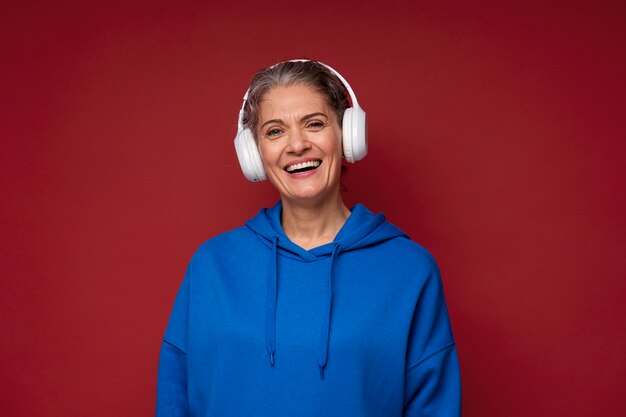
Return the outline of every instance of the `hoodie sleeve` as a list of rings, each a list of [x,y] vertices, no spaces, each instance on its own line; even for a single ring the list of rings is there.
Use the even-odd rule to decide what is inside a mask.
[[[459,417],[461,413],[461,392],[459,364],[446,306],[439,271],[433,259],[425,282],[418,296],[414,311],[407,351],[407,366],[405,372],[404,417]]]
[[[189,269],[178,292],[161,348],[159,364],[157,388],[156,417],[184,417],[189,416],[187,387],[187,372],[186,349],[189,291]]]

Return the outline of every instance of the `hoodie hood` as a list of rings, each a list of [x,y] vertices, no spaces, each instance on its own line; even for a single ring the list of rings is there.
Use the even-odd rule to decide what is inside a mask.
[[[304,249],[290,241],[284,232],[281,223],[282,204],[280,200],[274,207],[261,209],[258,214],[247,222],[246,226],[256,233],[266,246],[271,247],[276,238],[279,256],[285,256],[306,262],[310,262],[332,254],[334,246],[339,245],[342,252],[358,249],[382,243],[388,240],[398,237],[409,238],[406,234],[393,225],[387,222],[383,213],[374,214],[361,204],[357,204],[350,210],[351,214],[332,242],[309,250]]]
[[[285,257],[302,262],[313,262],[326,257],[330,257],[330,264],[327,276],[327,291],[324,311],[320,311],[322,322],[317,362],[320,372],[320,377],[323,378],[328,355],[333,296],[332,297],[333,267],[337,258],[343,253],[379,244],[394,238],[409,238],[406,234],[393,225],[386,221],[384,215],[380,213],[375,215],[360,203],[353,207],[350,215],[336,236],[333,242],[308,250],[304,249],[290,241],[285,234],[280,221],[283,203],[279,202],[270,209],[264,208],[246,224],[272,252],[273,257],[267,278],[267,289],[265,323],[266,331],[266,346],[271,366],[275,365],[276,345],[276,306],[281,301],[277,299],[277,291],[279,278],[278,269],[278,257]]]

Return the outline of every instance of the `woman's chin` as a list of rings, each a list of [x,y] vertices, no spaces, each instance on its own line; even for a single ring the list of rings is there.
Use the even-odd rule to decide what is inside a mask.
[[[327,200],[333,200],[336,194],[338,195],[338,186],[336,192],[327,187],[306,186],[304,187],[299,187],[286,190],[284,192],[280,192],[281,198],[284,202],[286,200],[293,204],[299,204],[306,205],[322,203]]]

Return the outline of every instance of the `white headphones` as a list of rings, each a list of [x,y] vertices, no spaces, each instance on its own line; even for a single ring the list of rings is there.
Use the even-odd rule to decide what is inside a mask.
[[[360,106],[352,89],[346,80],[336,71],[328,65],[318,62],[338,77],[348,92],[353,106],[346,109],[343,116],[342,135],[343,155],[347,162],[353,163],[364,158],[367,153],[367,139],[366,114]],[[249,90],[244,94],[243,102],[238,119],[238,130],[234,141],[236,151],[240,165],[245,177],[249,180],[255,182],[265,180],[266,176],[261,157],[253,134],[251,130],[243,126],[244,107],[249,94]],[[298,59],[284,62],[307,62],[311,60]]]

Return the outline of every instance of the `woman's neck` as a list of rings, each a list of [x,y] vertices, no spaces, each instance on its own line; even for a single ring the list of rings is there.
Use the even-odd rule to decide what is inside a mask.
[[[284,232],[291,241],[301,247],[307,250],[332,242],[339,231],[351,213],[343,201],[339,194],[336,199],[319,204],[303,205],[291,202],[285,199],[282,200],[282,207],[281,222]]]

